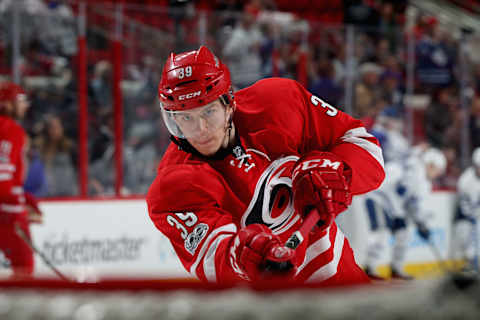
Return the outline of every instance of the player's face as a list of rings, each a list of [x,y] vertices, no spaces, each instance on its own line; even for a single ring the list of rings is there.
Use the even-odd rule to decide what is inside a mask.
[[[430,163],[426,165],[426,168],[427,178],[431,181],[439,177],[444,173],[442,169]]]
[[[186,111],[176,112],[174,116],[177,124],[188,142],[199,152],[203,155],[208,156],[215,154],[220,148],[225,140],[228,115],[226,109],[219,100],[217,100],[207,105]]]
[[[19,95],[18,95],[15,101],[15,117],[18,119],[23,119],[30,105],[30,104],[26,96],[27,95],[21,94]]]

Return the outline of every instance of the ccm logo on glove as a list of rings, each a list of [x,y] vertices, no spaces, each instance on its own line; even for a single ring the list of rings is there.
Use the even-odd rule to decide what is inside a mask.
[[[294,171],[293,173],[292,180],[295,179],[298,174],[301,170],[309,170],[318,167],[322,168],[329,167],[337,171],[342,163],[339,161],[335,161],[333,162],[329,159],[313,159],[311,160],[307,160],[301,163],[301,165],[297,166]]]
[[[328,227],[339,213],[343,211],[351,204],[352,196],[350,190],[350,186],[352,173],[350,168],[340,157],[333,153],[327,152],[313,151],[299,159],[293,171],[292,178],[292,188],[294,195],[294,206],[297,212],[305,217],[312,209],[317,208],[321,220],[318,225],[323,228]]]

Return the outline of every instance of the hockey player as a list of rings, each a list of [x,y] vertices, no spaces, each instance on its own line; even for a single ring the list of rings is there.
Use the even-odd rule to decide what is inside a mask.
[[[478,235],[476,231],[476,227],[477,220],[480,214],[480,148],[476,148],[472,154],[472,166],[466,169],[460,177],[457,184],[458,204],[458,209],[454,218],[454,227],[452,249],[452,255],[455,260],[461,260],[466,261],[465,270],[478,270]]]
[[[23,118],[29,106],[24,90],[19,86],[10,82],[2,82],[0,86],[0,235],[0,252],[3,267],[10,267],[15,277],[28,276],[32,274],[34,265],[32,250],[17,233],[16,228],[22,229],[25,234],[29,237],[29,216],[27,209],[31,209],[32,213],[30,221],[41,222],[40,211],[33,196],[29,195],[25,196],[23,188],[24,176],[26,169],[26,159],[27,137],[25,131],[16,121]]]
[[[156,227],[169,239],[185,269],[203,281],[223,283],[233,281],[255,281],[273,276],[286,280],[321,282],[325,284],[363,283],[369,281],[362,269],[357,265],[348,241],[334,221],[335,217],[349,206],[353,195],[364,193],[377,188],[384,179],[383,159],[381,150],[375,138],[366,132],[360,121],[353,119],[307,91],[295,81],[277,78],[265,79],[233,94],[229,71],[226,66],[203,45],[199,50],[170,55],[164,66],[159,88],[160,106],[164,121],[174,143],[169,146],[159,166],[157,176],[147,195],[149,214]],[[312,208],[317,208],[321,219],[303,242],[295,251],[284,246],[285,241],[300,225]],[[280,272],[268,270],[268,261],[289,263],[294,267]]]
[[[409,239],[407,225],[409,221],[413,222],[416,226],[419,234],[423,239],[428,241],[430,237],[430,232],[427,226],[428,222],[429,212],[425,202],[426,197],[431,191],[432,181],[444,173],[446,166],[446,158],[440,150],[433,148],[428,148],[424,150],[415,149],[403,158],[391,161],[385,164],[386,177],[380,188],[364,196],[367,215],[369,219],[370,231],[367,238],[367,258],[365,264],[367,274],[373,279],[381,278],[376,271],[379,261],[386,247],[390,233],[394,236],[390,266],[392,278],[405,280],[414,279],[402,271]]]

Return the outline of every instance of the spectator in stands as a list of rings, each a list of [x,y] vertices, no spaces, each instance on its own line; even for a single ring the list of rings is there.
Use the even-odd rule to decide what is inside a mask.
[[[425,112],[425,131],[428,142],[437,147],[443,147],[446,145],[445,136],[445,131],[452,125],[452,121],[456,112],[454,93],[454,89],[451,87],[445,87],[437,90],[433,97],[432,101],[427,108]]]
[[[225,27],[232,29],[237,23],[237,21],[244,8],[244,0],[217,0],[214,9],[217,11],[221,12],[220,17],[219,25],[222,30]]]
[[[89,83],[89,100],[92,106],[96,106],[91,111],[97,114],[105,111],[105,109],[111,109],[112,103],[112,89],[111,85],[112,81],[111,76],[112,68],[110,62],[105,60],[101,60],[95,64],[93,77]]]
[[[345,9],[344,18],[344,23],[358,25],[364,27],[368,27],[372,28],[378,26],[379,12],[373,6],[369,6],[364,0],[343,0],[343,5]]]
[[[260,26],[262,37],[259,48],[259,52],[261,60],[261,73],[262,77],[266,77],[279,76],[275,73],[277,72],[276,67],[274,67],[276,52],[276,46],[278,45],[277,36],[278,31],[275,25],[268,21],[265,21],[259,24]]]
[[[375,103],[380,96],[379,88],[378,87],[379,81],[379,77],[382,73],[382,69],[378,64],[367,62],[362,64],[359,68],[360,79],[356,85],[355,90],[355,97],[354,112],[357,117],[362,118],[371,116],[377,111],[373,107]]]
[[[168,2],[169,16],[173,19],[174,23],[174,29],[175,49],[181,51],[185,49],[186,43],[186,33],[184,25],[183,27],[184,20],[189,19],[195,14],[195,8],[192,0],[169,0]]]
[[[353,55],[360,65],[364,63],[370,62],[374,63],[378,65],[377,48],[375,45],[374,41],[370,38],[366,32],[362,32],[359,29],[355,36],[354,49]]]
[[[366,59],[379,64],[379,65],[386,66],[387,63],[392,54],[392,52],[389,46],[388,40],[385,38],[380,38],[377,42],[375,46],[375,50],[372,54],[374,55],[369,59]]]
[[[480,96],[476,95],[473,100],[470,113],[469,124],[469,130],[472,147],[472,149],[474,149],[480,147]]]
[[[334,57],[332,62],[333,64],[335,76],[335,82],[338,83],[343,83],[345,82],[346,74],[346,67],[347,69],[346,62],[346,57],[345,46],[341,45],[340,44],[337,51],[332,53]],[[358,61],[355,57],[351,62],[354,68],[358,68]]]
[[[387,70],[382,73],[380,77],[380,82],[382,91],[382,95],[388,104],[395,107],[400,110],[403,110],[403,92],[400,87],[400,85],[402,78],[401,74],[393,71]]]
[[[30,149],[27,154],[28,166],[27,174],[25,179],[24,188],[25,191],[30,193],[37,197],[43,197],[47,195],[48,190],[47,181],[44,164],[41,158],[38,150],[32,145]]]
[[[251,12],[244,11],[244,13],[232,32],[223,49],[223,54],[227,64],[231,71],[232,81],[236,87],[240,89],[252,84],[256,81],[261,78],[260,69],[261,71],[261,63],[259,51],[262,38],[258,25],[256,24],[255,17]]]
[[[48,31],[39,33],[39,35],[43,37],[45,43],[49,43],[56,55],[69,56],[73,56],[77,51],[77,37],[75,16],[70,5],[63,3],[57,0],[49,0],[47,13],[45,17],[43,17],[44,31]]]
[[[100,158],[91,164],[89,172],[89,192],[91,195],[102,196],[111,196],[115,195],[116,171],[114,165],[114,144],[112,143],[107,148]],[[124,185],[120,192],[122,195],[126,195],[136,192],[131,186],[135,187],[136,179],[134,175],[135,171],[134,170],[137,164],[132,148],[132,147],[128,145],[124,145],[123,152]]]
[[[398,44],[399,25],[396,18],[394,8],[394,4],[388,1],[384,1],[380,6],[379,11],[378,24],[378,28],[382,37],[384,37],[385,42],[388,46],[389,52],[394,52]]]
[[[455,61],[455,53],[450,46],[447,40],[446,34],[443,30],[439,28],[438,23],[439,22],[432,18],[416,46],[416,54],[417,58],[416,67],[418,75],[419,85],[418,89],[431,94],[437,88],[446,86],[451,84],[454,79],[453,68]]]
[[[74,144],[64,133],[64,128],[60,118],[55,115],[51,115],[46,118],[43,134],[37,138],[34,142],[39,151],[45,167],[47,182],[47,196],[72,196],[77,194],[77,177],[73,159],[75,159],[74,150]]]
[[[278,56],[277,64],[279,71],[279,76],[286,78],[295,79],[297,78],[298,50],[298,43],[292,42],[289,38],[288,42],[282,43],[280,44],[278,49],[279,53],[279,58]]]
[[[125,180],[125,186],[134,193],[141,194],[146,194],[155,177],[158,160],[157,150],[155,144],[155,140],[158,138],[155,131],[156,129],[152,123],[145,121],[143,122],[139,122],[133,125],[129,132],[129,136],[127,142],[127,146],[132,149],[133,154],[131,159],[134,159],[131,164],[126,173]]]
[[[309,90],[311,92],[315,95],[320,97],[330,104],[335,105],[339,105],[340,100],[342,96],[343,91],[342,87],[335,82],[335,71],[331,61],[326,58],[313,62],[313,68],[310,68],[311,72],[311,76]]]
[[[398,57],[392,54],[390,55],[385,57],[381,64],[384,69],[384,72],[391,72],[400,75],[402,75],[402,66],[399,58]]]
[[[92,144],[90,155],[89,186],[89,194],[99,196],[111,196],[115,194],[116,170],[114,165],[114,152],[115,148],[113,130],[114,123],[112,111],[102,116],[101,125]],[[135,176],[138,163],[135,157],[134,150],[130,142],[134,140],[131,136],[129,141],[123,145],[123,153],[124,185],[121,194],[126,195],[136,191],[135,189],[138,178]],[[135,147],[137,142],[133,143]],[[141,132],[140,128],[137,132]]]

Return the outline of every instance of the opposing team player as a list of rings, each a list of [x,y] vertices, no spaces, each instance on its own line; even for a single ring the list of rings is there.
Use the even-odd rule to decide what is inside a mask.
[[[269,270],[267,260],[294,266],[273,275],[286,280],[321,282],[325,284],[356,283],[368,282],[368,277],[356,263],[348,241],[333,219],[350,205],[352,196],[370,191],[379,186],[384,178],[383,157],[376,139],[365,130],[360,121],[353,119],[307,91],[296,81],[278,78],[266,79],[233,94],[229,71],[226,66],[203,45],[199,50],[170,55],[165,64],[159,87],[159,99],[164,121],[172,136],[173,143],[168,148],[159,166],[157,176],[147,195],[149,214],[157,228],[168,237],[185,268],[202,281],[217,282],[256,280],[271,277],[275,270]],[[320,221],[295,251],[283,246],[288,237],[299,228],[305,216],[315,207],[320,213]]]
[[[466,262],[465,269],[474,270],[478,270],[478,234],[476,230],[476,226],[477,220],[480,215],[480,148],[476,148],[472,154],[472,165],[463,172],[459,179],[457,184],[458,204],[458,209],[454,218],[454,227],[452,249],[453,258],[457,260],[462,260]]]
[[[416,149],[406,156],[386,163],[385,167],[386,177],[380,188],[364,196],[366,209],[369,219],[370,231],[367,237],[367,258],[365,264],[367,274],[372,278],[376,279],[380,277],[376,270],[389,242],[387,237],[392,233],[394,237],[390,263],[392,279],[413,279],[403,271],[404,263],[408,246],[409,236],[407,228],[408,222],[413,222],[416,226],[419,234],[424,240],[429,240],[430,234],[428,226],[430,213],[425,201],[432,188],[432,181],[444,173],[446,166],[446,158],[440,150],[433,148],[428,148],[424,150]]]
[[[25,131],[17,122],[23,118],[29,106],[25,91],[19,86],[10,82],[2,82],[0,86],[0,235],[0,258],[2,262],[2,266],[11,268],[16,277],[32,275],[34,263],[32,250],[19,235],[16,229],[18,226],[29,238],[29,216],[27,212],[28,205],[32,202],[32,219],[38,223],[41,219],[39,210],[35,200],[31,195],[25,197],[23,189],[24,176],[26,169],[26,159],[27,137]]]

